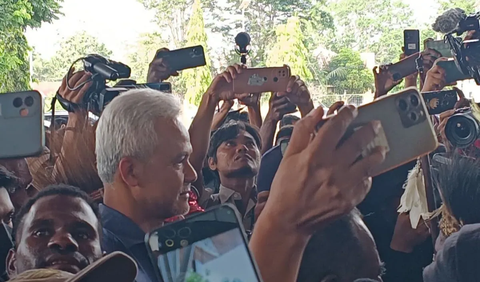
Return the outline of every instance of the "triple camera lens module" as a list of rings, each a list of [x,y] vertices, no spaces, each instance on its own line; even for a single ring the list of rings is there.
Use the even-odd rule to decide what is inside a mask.
[[[423,108],[421,107],[420,98],[417,93],[409,93],[411,94],[403,95],[397,99],[397,109],[400,115],[403,126],[407,128],[412,126],[423,121],[426,117]]]

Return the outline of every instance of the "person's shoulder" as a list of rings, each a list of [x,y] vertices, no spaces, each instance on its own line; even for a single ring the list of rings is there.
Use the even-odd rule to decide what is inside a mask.
[[[102,235],[101,242],[102,250],[108,253],[110,253],[116,251],[121,251],[126,252],[126,247],[116,235],[111,231],[105,228],[102,228]]]
[[[442,249],[437,254],[434,262],[425,268],[424,273],[424,281],[427,282],[433,281],[437,282],[446,281],[452,282],[459,281],[480,281],[480,270],[477,265],[480,258],[480,224],[464,225],[458,232],[453,233],[450,237],[446,239]]]

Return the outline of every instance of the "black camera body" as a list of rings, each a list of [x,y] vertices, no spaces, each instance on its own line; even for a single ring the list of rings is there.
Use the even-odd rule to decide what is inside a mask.
[[[121,93],[112,89],[108,89],[106,85],[107,80],[114,81],[121,79],[126,79],[130,77],[131,73],[131,69],[127,65],[117,62],[109,60],[98,55],[87,55],[83,60],[84,69],[92,74],[92,85],[84,97],[84,103],[89,111],[98,116],[100,116],[106,105],[111,102],[114,98]],[[133,80],[132,83],[136,83]]]
[[[447,139],[453,147],[458,148],[466,148],[472,145],[480,136],[480,128],[479,123],[476,119],[472,113],[471,109],[462,109],[450,117],[447,122],[445,128],[445,134]]]
[[[466,40],[462,40],[454,36],[455,34],[459,36],[468,31],[476,31],[480,36],[480,13],[477,14],[466,16],[460,20],[455,30],[445,35],[445,39],[449,44],[458,69],[464,74],[474,79],[477,84],[480,85],[480,38]]]

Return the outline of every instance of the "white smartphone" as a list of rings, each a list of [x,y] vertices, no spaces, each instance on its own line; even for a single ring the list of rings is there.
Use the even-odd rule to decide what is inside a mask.
[[[37,91],[27,91],[23,92],[16,92],[0,94],[0,159],[17,158],[31,157],[40,155],[43,151],[44,142],[43,101],[41,94]]]

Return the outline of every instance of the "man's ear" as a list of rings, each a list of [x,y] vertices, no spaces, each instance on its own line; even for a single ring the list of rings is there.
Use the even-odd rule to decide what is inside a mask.
[[[142,169],[141,167],[143,167],[141,162],[133,158],[129,157],[125,157],[120,160],[118,168],[119,177],[121,178],[123,182],[127,184],[128,186],[133,187],[139,186],[139,181],[141,177],[141,173]]]
[[[338,277],[336,277],[338,276],[334,274],[330,274],[328,275],[323,278],[322,278],[321,282],[336,282],[340,281]]]
[[[215,171],[217,170],[217,166],[215,161],[214,158],[210,157],[208,159],[208,165],[210,169],[210,170]]]
[[[12,278],[17,275],[16,264],[16,254],[14,250],[15,249],[10,249],[6,259],[6,266],[7,272],[9,277]]]

